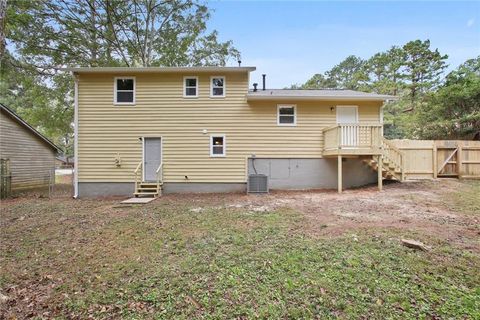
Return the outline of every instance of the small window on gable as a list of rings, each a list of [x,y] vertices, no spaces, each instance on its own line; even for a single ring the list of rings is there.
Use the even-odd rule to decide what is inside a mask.
[[[192,77],[188,76],[190,77],[184,77],[184,92],[183,96],[186,97],[198,97],[198,77]]]
[[[226,144],[225,135],[212,135],[210,138],[210,156],[213,157],[225,157],[226,155]]]
[[[123,104],[127,105],[131,105],[135,104],[135,77],[115,77],[114,103],[119,105]]]
[[[278,105],[277,114],[277,123],[278,125],[289,126],[295,126],[296,124],[296,106],[294,105]]]
[[[225,77],[220,77],[214,76],[216,77],[211,77],[211,91],[210,96],[213,97],[225,97]]]

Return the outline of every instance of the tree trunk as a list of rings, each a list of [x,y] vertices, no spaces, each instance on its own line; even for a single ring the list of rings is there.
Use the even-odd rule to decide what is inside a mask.
[[[3,60],[4,55],[5,51],[6,41],[5,35],[6,17],[6,12],[7,0],[0,0],[0,60]]]

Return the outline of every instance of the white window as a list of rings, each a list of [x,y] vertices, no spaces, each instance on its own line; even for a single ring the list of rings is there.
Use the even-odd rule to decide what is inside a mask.
[[[225,97],[225,77],[215,76],[211,78],[211,89],[210,96],[213,97]]]
[[[198,97],[198,77],[188,76],[189,77],[184,77],[184,92],[183,96],[186,97],[194,97],[192,98]]]
[[[225,157],[226,155],[226,142],[225,135],[212,135],[210,138],[210,156],[213,157]]]
[[[135,105],[135,77],[116,77],[114,80],[114,104],[119,105]]]
[[[294,105],[278,105],[277,108],[277,124],[283,126],[295,126],[296,124],[296,106]]]

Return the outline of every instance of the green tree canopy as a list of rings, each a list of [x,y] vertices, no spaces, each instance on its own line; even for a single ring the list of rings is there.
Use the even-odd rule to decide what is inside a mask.
[[[367,60],[365,69],[367,73],[368,83],[366,87],[367,90],[382,94],[398,95],[400,91],[406,86],[403,80],[405,77],[402,73],[402,69],[405,63],[405,55],[403,49],[398,47],[394,46],[386,52],[381,52],[376,54]]]
[[[356,90],[361,89],[363,82],[368,80],[365,70],[365,66],[366,62],[357,56],[351,55],[346,58],[337,65],[330,70],[325,73],[328,80],[334,83],[336,88]]]
[[[430,139],[452,139],[473,138],[474,135],[480,133],[480,56],[476,58],[468,60],[446,76],[445,82],[436,92],[432,92],[426,101],[420,105],[417,117],[416,125],[412,129],[412,136]]]
[[[240,54],[231,41],[219,42],[217,30],[207,32],[207,22],[210,16],[208,8],[198,0],[41,0],[11,0],[6,8],[6,51],[1,53],[0,88],[2,101],[58,144],[70,150],[72,138],[73,92],[72,78],[58,70],[67,66],[95,67],[100,66],[180,66],[225,65],[230,58],[237,60]]]
[[[405,56],[403,68],[404,72],[403,77],[407,80],[406,85],[408,89],[411,103],[411,108],[413,109],[418,96],[427,92],[440,84],[440,78],[444,70],[447,66],[445,60],[449,57],[446,55],[441,55],[437,49],[433,50],[430,49],[430,41],[428,40],[423,41],[419,40],[407,42],[402,48]]]
[[[480,95],[479,66],[478,58],[469,60],[462,65],[456,70],[443,77],[447,66],[446,61],[448,56],[440,53],[438,49],[432,49],[429,40],[413,40],[401,46],[392,46],[389,50],[375,54],[367,60],[354,56],[349,56],[331,69],[323,73],[318,73],[301,85],[294,86],[302,89],[325,88],[351,89],[382,94],[387,94],[398,97],[397,101],[388,103],[385,108],[385,136],[391,138],[422,138],[426,139],[465,138],[470,138],[480,131],[479,114]]]

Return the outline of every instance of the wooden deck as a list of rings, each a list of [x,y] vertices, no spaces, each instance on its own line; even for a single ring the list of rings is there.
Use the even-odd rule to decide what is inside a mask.
[[[368,155],[382,155],[382,126],[379,122],[374,124],[340,124],[323,129],[324,140],[324,144],[323,157],[347,156]]]
[[[378,174],[378,189],[381,191],[383,187],[383,178],[394,177],[399,180],[403,180],[403,155],[384,141],[382,132],[383,128],[381,123],[363,124],[354,123],[350,124],[339,124],[323,129],[324,144],[323,157],[336,157],[338,160],[337,164],[338,174],[338,192],[342,192],[343,169],[342,160],[343,157],[372,157],[367,162]]]

